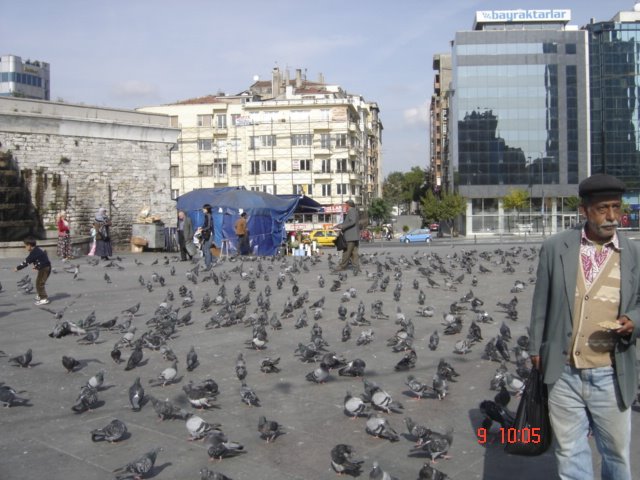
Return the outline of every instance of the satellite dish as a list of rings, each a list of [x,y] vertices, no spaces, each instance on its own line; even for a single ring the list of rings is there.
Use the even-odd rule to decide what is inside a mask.
[[[636,12],[640,12],[640,2],[636,2],[634,5],[634,11]]]
[[[259,75],[254,75],[253,77],[253,81],[256,82],[259,80]]]

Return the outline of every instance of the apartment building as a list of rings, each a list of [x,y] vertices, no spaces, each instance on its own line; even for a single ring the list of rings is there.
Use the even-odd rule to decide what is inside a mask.
[[[251,190],[279,194],[305,194],[323,205],[327,214],[341,212],[344,201],[351,198],[360,206],[368,205],[371,199],[381,195],[381,157],[382,125],[377,104],[365,101],[361,96],[347,93],[339,86],[325,83],[321,76],[317,82],[308,81],[300,69],[291,80],[288,73],[274,67],[270,81],[256,79],[248,89],[236,95],[221,94],[186,100],[169,105],[140,108],[140,111],[163,113],[171,117],[171,125],[181,129],[181,134],[171,154],[171,188],[173,198],[195,189],[228,186],[243,186]]]
[[[433,87],[433,92],[430,103],[430,184],[437,189],[443,188],[446,192],[451,189],[449,169],[450,165],[449,156],[448,134],[449,130],[450,90],[452,75],[451,54],[435,54],[433,58],[433,68],[435,72]]]

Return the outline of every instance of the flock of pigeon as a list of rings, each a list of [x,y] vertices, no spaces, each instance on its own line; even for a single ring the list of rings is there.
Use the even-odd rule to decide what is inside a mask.
[[[529,312],[519,307],[523,298],[531,299],[538,248],[517,246],[486,250],[437,248],[362,250],[360,272],[330,273],[339,258],[329,251],[317,257],[224,258],[207,271],[198,261],[182,263],[172,256],[124,256],[103,263],[91,257],[55,268],[47,287],[55,300],[48,308],[32,309],[27,351],[16,351],[13,337],[3,333],[0,346],[5,362],[0,368],[0,404],[4,423],[25,406],[43,414],[42,422],[48,421],[47,406],[64,403],[54,414],[96,444],[84,448],[101,449],[99,442],[125,446],[117,456],[130,455],[130,461],[120,466],[109,460],[114,451],[105,447],[86,469],[99,466],[118,480],[158,477],[166,467],[168,478],[226,479],[247,476],[247,458],[281,473],[283,478],[317,478],[330,470],[356,477],[367,471],[370,479],[409,478],[407,472],[419,479],[446,479],[448,466],[455,465],[454,416],[467,417],[447,406],[453,397],[474,395],[477,418],[464,434],[472,438],[477,427],[485,427],[490,436],[510,423],[530,368],[526,330]],[[32,298],[33,288],[29,274],[0,288],[0,301],[7,306]],[[469,363],[483,367],[472,375],[486,377],[485,387],[471,393],[461,367],[469,373]],[[37,371],[43,372],[65,391],[52,397],[38,389]],[[176,458],[176,441],[193,442],[189,462]],[[312,458],[320,458],[325,467],[311,472],[303,465]],[[47,357],[57,356],[56,364],[40,359],[36,345],[46,345]],[[87,428],[97,414],[104,421]],[[67,289],[69,293],[56,299],[55,293]],[[260,445],[246,439],[257,436]],[[107,418],[95,412],[109,411]]]

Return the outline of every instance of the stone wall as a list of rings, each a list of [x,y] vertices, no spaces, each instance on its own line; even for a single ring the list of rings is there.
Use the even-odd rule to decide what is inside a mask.
[[[178,131],[168,127],[168,118],[164,116],[153,117],[124,110],[120,120],[115,110],[104,110],[92,107],[72,106],[65,112],[65,105],[55,104],[56,112],[34,112],[34,102],[23,104],[24,100],[18,101],[17,111],[9,109],[0,98],[0,140],[2,151],[10,150],[21,174],[29,187],[32,199],[44,227],[49,228],[55,225],[55,215],[61,210],[68,211],[73,235],[87,235],[98,207],[103,206],[109,210],[113,222],[112,235],[115,243],[129,242],[132,224],[143,207],[148,207],[151,214],[160,216],[165,223],[172,226],[175,221],[175,202],[171,200],[169,167],[170,163],[170,150],[176,140]]]

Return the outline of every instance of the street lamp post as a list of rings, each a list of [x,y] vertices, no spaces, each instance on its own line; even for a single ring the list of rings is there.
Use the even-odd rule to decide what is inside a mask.
[[[544,163],[545,157],[541,155],[541,198],[542,204],[541,202],[542,222],[542,230],[543,238],[545,235],[545,206],[544,183]]]

